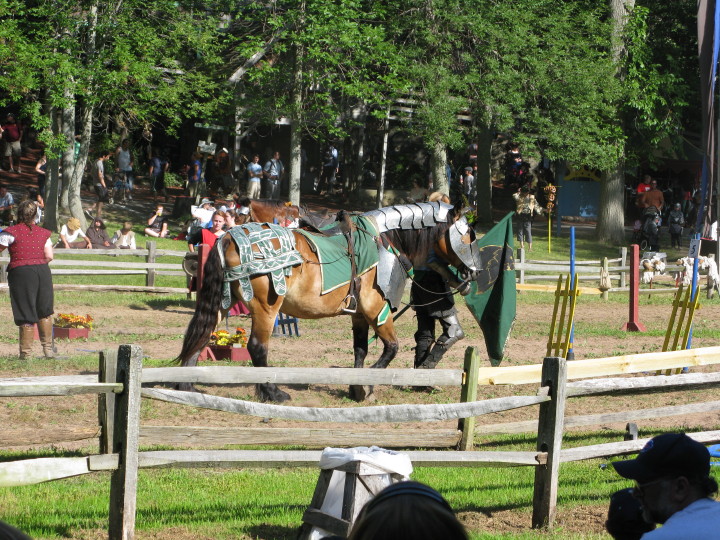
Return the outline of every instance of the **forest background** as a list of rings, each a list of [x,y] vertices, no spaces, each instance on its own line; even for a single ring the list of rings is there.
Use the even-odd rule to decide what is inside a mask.
[[[522,145],[525,154],[602,170],[602,191],[597,233],[599,241],[623,244],[625,170],[679,152],[686,138],[699,131],[699,79],[695,1],[575,0],[559,3],[552,0],[404,0],[360,1],[291,0],[282,2],[154,0],[83,0],[0,0],[0,106],[14,106],[36,128],[49,156],[46,227],[57,230],[60,207],[85,222],[79,194],[88,159],[124,133],[162,131],[176,134],[186,121],[234,126],[239,139],[282,118],[290,125],[289,181],[291,202],[300,202],[301,141],[308,136],[318,141],[344,140],[343,167],[350,192],[360,188],[370,145],[392,126],[406,131],[425,145],[436,188],[445,191],[447,154],[473,143],[478,144],[478,216],[483,223],[492,221],[490,161],[492,141],[500,131]],[[72,147],[77,134],[82,145],[76,161]]]

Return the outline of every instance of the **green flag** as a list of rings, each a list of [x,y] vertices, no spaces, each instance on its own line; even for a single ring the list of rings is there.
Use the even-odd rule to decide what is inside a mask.
[[[512,227],[512,213],[510,213],[481,238],[477,240],[484,266],[476,280],[472,282],[471,291],[465,298],[467,306],[478,322],[483,332],[488,355],[492,366],[498,366],[502,360],[505,346],[516,315],[516,294],[514,260],[513,256],[514,246]]]

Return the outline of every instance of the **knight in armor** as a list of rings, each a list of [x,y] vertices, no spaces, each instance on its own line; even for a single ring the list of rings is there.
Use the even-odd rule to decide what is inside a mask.
[[[452,289],[457,290],[464,296],[470,292],[469,282],[461,283],[444,262],[431,253],[424,267],[416,268],[411,288],[411,302],[416,313],[418,328],[414,336],[416,342],[414,368],[434,369],[449,348],[458,341],[464,338],[464,333],[458,319]],[[436,320],[441,324],[442,334],[435,340]]]

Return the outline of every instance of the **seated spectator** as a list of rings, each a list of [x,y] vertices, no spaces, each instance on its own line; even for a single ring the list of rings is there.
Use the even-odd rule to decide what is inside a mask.
[[[684,434],[666,433],[653,438],[644,447],[635,459],[612,462],[613,467],[623,477],[635,481],[633,494],[641,502],[643,519],[649,523],[662,524],[662,527],[642,536],[643,540],[683,539],[706,540],[717,538],[720,530],[720,503],[710,498],[718,489],[718,484],[710,475],[710,454],[705,446]]]
[[[168,231],[168,227],[166,219],[163,215],[164,209],[163,205],[157,205],[154,213],[150,217],[147,222],[148,226],[144,231],[146,235],[150,236],[163,238],[167,237]]]
[[[11,193],[9,193],[6,184],[0,184],[0,221],[4,224],[10,224],[14,219],[13,211],[14,207],[14,199]]]
[[[132,230],[132,223],[128,221],[123,223],[123,228],[115,232],[111,240],[111,241],[118,249],[136,249],[135,233]]]
[[[67,220],[66,224],[62,226],[59,239],[54,248],[76,249],[80,249],[84,248],[91,249],[92,245],[90,241],[80,228],[80,222],[78,218],[71,217]],[[82,240],[78,240],[78,238],[82,238]]]
[[[615,492],[611,497],[606,524],[606,531],[616,540],[639,540],[645,533],[655,529],[655,525],[646,522],[642,516],[642,507],[640,503],[633,493],[633,488],[628,488]]]
[[[87,229],[86,234],[87,239],[90,241],[93,249],[113,249],[116,247],[110,241],[110,239],[106,231],[106,227],[103,220],[96,216],[91,226]]]
[[[197,224],[201,227],[209,227],[215,211],[212,201],[207,198],[203,198],[199,206],[191,205],[191,215],[196,218]]]
[[[402,540],[406,539],[421,540],[466,540],[468,536],[464,528],[445,499],[436,490],[418,482],[408,481],[393,484],[385,488],[364,506],[353,526],[348,540]]]

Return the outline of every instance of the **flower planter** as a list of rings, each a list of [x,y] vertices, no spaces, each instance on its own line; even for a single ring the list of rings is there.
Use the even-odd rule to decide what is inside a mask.
[[[220,360],[243,361],[251,359],[248,349],[246,347],[224,346],[211,345],[204,350],[200,355],[199,360]],[[206,351],[209,349],[211,354]]]
[[[55,339],[88,339],[90,330],[87,328],[65,328],[53,326],[53,334]]]
[[[66,328],[53,326],[53,334],[55,339],[87,339],[89,336],[89,328]],[[37,325],[34,325],[34,338],[39,340],[39,335]]]

